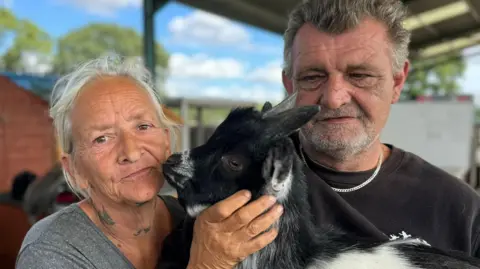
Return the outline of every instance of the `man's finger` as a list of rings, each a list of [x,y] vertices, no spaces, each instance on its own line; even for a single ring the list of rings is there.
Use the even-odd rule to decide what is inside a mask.
[[[218,202],[205,210],[204,214],[200,217],[207,222],[216,223],[220,222],[231,216],[233,213],[244,205],[249,201],[251,197],[251,192],[244,190],[242,190],[230,196],[223,200]]]

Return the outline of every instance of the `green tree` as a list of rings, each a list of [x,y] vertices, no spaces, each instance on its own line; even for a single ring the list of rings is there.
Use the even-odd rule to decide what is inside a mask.
[[[32,53],[40,55],[47,55],[51,53],[53,46],[53,42],[49,35],[29,20],[19,20],[15,31],[15,35],[12,46],[11,45],[2,57],[5,69],[13,71],[24,71],[25,67],[22,63],[22,56],[25,53]]]
[[[0,8],[0,46],[3,46],[5,43],[6,36],[10,33],[14,32],[16,30],[18,25],[18,21],[15,15],[8,9],[4,8]]]
[[[5,47],[7,38],[13,37],[12,45],[6,48],[6,52],[1,56],[2,66],[5,69],[11,71],[24,71],[24,65],[23,67],[22,57],[24,53],[29,53],[46,55],[50,54],[53,46],[53,43],[49,35],[32,22],[28,20],[22,20],[18,18],[8,9],[4,8],[0,8],[0,45]]]
[[[57,53],[54,59],[53,71],[58,74],[62,74],[68,71],[76,65],[87,60],[100,56],[105,53],[111,52],[115,52],[123,56],[131,57],[143,55],[143,41],[141,35],[131,28],[124,27],[114,24],[108,24],[92,23],[68,33],[59,39]],[[167,68],[168,64],[168,54],[161,45],[156,43],[156,61],[157,67]]]
[[[462,77],[466,69],[466,64],[461,52],[453,52],[429,61],[420,59],[412,61],[410,71],[403,91],[407,98],[413,98],[416,96],[424,94],[428,92],[439,95],[455,94],[460,92],[461,90],[458,79]]]

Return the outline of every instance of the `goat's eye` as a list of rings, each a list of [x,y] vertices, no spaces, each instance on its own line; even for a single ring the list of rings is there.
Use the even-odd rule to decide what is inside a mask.
[[[226,164],[227,168],[234,171],[240,171],[243,167],[242,163],[237,159],[230,156],[228,157],[223,156],[225,157],[222,157],[223,163]]]
[[[241,164],[235,160],[230,160],[229,163],[230,166],[235,169],[239,169],[241,168]]]

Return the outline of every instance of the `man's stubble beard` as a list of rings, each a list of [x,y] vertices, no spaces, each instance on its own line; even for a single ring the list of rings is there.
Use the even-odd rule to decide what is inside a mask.
[[[359,127],[355,128],[341,124],[330,124],[326,128],[326,123],[322,123],[314,118],[300,129],[300,139],[307,143],[306,147],[313,147],[314,151],[317,153],[325,155],[337,161],[344,161],[350,159],[366,149],[379,137],[372,128],[368,128],[368,123],[363,119],[359,119]]]

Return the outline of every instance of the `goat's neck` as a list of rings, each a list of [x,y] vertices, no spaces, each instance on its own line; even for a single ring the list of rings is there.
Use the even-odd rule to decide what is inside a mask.
[[[276,266],[276,268],[287,268],[291,269],[304,268],[306,260],[310,255],[309,253],[314,249],[313,244],[315,235],[312,221],[310,215],[311,213],[307,198],[308,196],[303,173],[300,165],[296,165],[293,173],[295,176],[292,181],[291,189],[288,194],[283,200],[279,201],[284,206],[284,212],[282,216],[275,225],[279,229],[279,233],[274,241],[256,253],[250,256],[236,267],[236,269],[270,269],[270,266]]]

